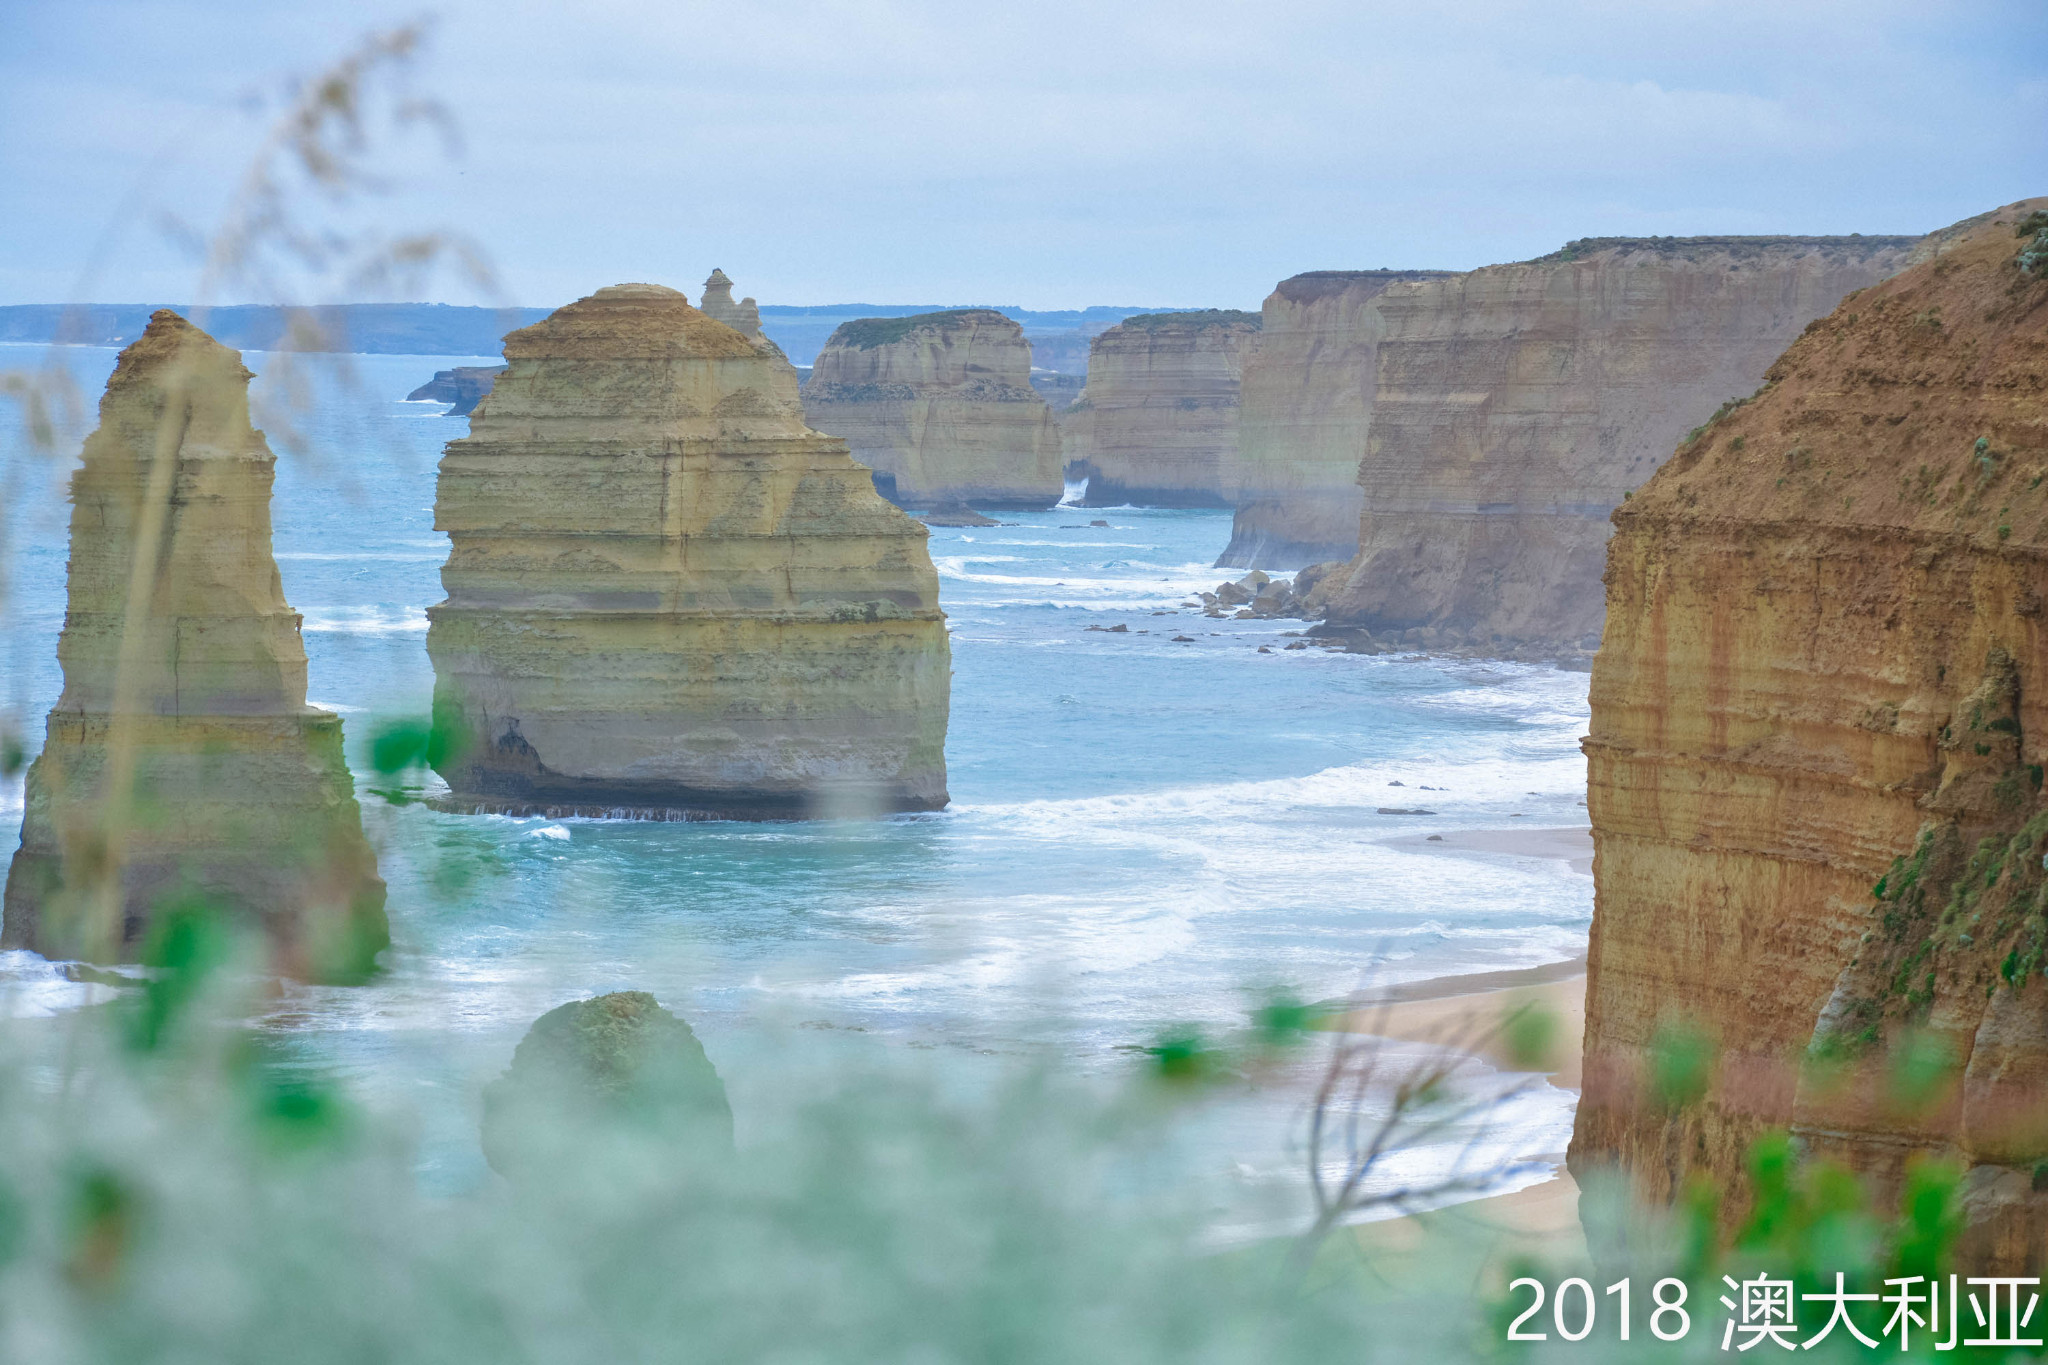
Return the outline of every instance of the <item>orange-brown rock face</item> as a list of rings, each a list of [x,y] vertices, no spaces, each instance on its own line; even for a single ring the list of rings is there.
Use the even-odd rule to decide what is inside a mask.
[[[839,326],[818,357],[802,393],[806,419],[818,429],[847,440],[855,458],[873,469],[878,490],[902,507],[927,508],[962,502],[994,508],[1046,508],[1060,500],[1064,490],[1060,433],[1052,411],[1031,384],[1031,349],[1018,322],[990,309],[966,309],[896,318],[861,319]]]
[[[49,715],[46,745],[28,773],[22,841],[6,882],[4,944],[54,955],[130,960],[160,913],[196,901],[241,917],[266,931],[278,969],[305,976],[352,978],[366,971],[387,941],[383,883],[360,823],[338,715],[306,705],[307,657],[272,554],[270,506],[275,457],[250,422],[242,357],[166,309],[120,357],[71,485],[73,509],[65,628],[58,644],[65,689]],[[154,559],[137,571],[138,546],[154,540]]]
[[[1089,480],[1083,506],[1223,507],[1231,505],[1227,490],[1235,487],[1241,380],[1244,360],[1259,332],[1260,315],[1230,310],[1136,315],[1096,337],[1090,348],[1087,390],[1062,419],[1069,473]]]
[[[1766,369],[1808,322],[1829,312],[1849,291],[1873,284],[1902,267],[1917,238],[1681,238],[1577,241],[1554,256],[1386,290],[1375,303],[1381,326],[1371,426],[1360,447],[1361,518],[1350,581],[1333,595],[1332,621],[1379,630],[1435,626],[1475,641],[1597,643],[1604,608],[1600,577],[1611,512],[1628,490],[1646,481],[1680,438],[1724,401],[1752,393]]]
[[[1445,271],[1312,271],[1281,282],[1263,304],[1261,333],[1244,368],[1239,426],[1241,451],[1225,493],[1237,510],[1231,540],[1217,565],[1293,570],[1316,562],[1350,559],[1357,549],[1360,463],[1373,410],[1377,347],[1383,331],[1377,304],[1390,286],[1442,277]]]
[[[1607,631],[1593,670],[1588,796],[1597,849],[1583,1094],[1570,1159],[1577,1172],[1617,1162],[1650,1197],[1667,1197],[1694,1171],[1731,1186],[1757,1133],[1780,1126],[1871,1178],[1883,1200],[1914,1153],[1940,1153],[1969,1163],[1970,1259],[1980,1264],[2037,1263],[2048,1241],[2048,1195],[2034,1190],[2034,1164],[2048,1157],[2047,809],[2040,779],[2048,748],[2048,280],[2025,269],[2015,225],[2048,201],[2030,201],[1928,239],[1921,263],[1850,298],[1790,346],[1754,399],[1707,424],[1616,514],[1607,559]],[[1651,1093],[1660,1038],[1703,1034],[1719,1051],[1703,1098]],[[1947,1059],[1928,1083],[1890,1084],[1913,1057]]]

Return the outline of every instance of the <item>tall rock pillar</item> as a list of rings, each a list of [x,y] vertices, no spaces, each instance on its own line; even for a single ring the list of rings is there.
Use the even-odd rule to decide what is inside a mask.
[[[340,717],[306,705],[307,657],[271,551],[270,501],[276,459],[248,418],[247,372],[238,355],[166,309],[119,358],[73,483],[67,620],[58,647],[65,688],[48,718],[46,745],[28,773],[21,846],[12,863],[5,893],[4,943],[56,957],[131,959],[156,915],[179,903],[202,903],[253,920],[266,931],[281,970],[325,979],[360,976],[387,942],[384,894],[343,759]]]

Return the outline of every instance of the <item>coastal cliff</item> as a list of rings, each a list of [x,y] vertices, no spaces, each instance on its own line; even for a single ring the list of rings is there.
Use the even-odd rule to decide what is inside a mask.
[[[795,371],[771,343],[739,334],[660,285],[607,287],[506,338],[507,370],[442,459],[435,522],[453,542],[426,642],[436,670],[436,720],[453,753],[439,765],[457,808],[740,818],[941,808],[946,802],[944,746],[950,679],[948,644],[924,527],[881,499],[842,441],[805,427]]]
[[[802,393],[805,417],[817,429],[846,439],[856,459],[872,468],[877,489],[901,507],[922,508],[962,502],[985,508],[1042,509],[1057,503],[1064,492],[1060,438],[1053,412],[1031,384],[1031,348],[1018,323],[990,309],[965,309],[895,318],[862,319],[839,326],[819,356]]]
[[[1231,539],[1217,566],[1289,570],[1328,560],[1348,560],[1356,551],[1360,507],[1359,468],[1373,409],[1377,348],[1382,329],[1377,310],[1379,296],[1398,283],[1439,278],[1445,271],[1311,271],[1282,281],[1263,303],[1260,334],[1243,367],[1238,459],[1224,494],[1236,511]]]
[[[1095,337],[1089,354],[1087,388],[1062,419],[1068,475],[1088,479],[1085,506],[1229,507],[1226,489],[1235,487],[1241,384],[1245,358],[1259,334],[1260,315],[1232,310],[1136,315]]]
[[[1647,1197],[1669,1199],[1695,1174],[1734,1189],[1752,1140],[1777,1127],[1866,1178],[1885,1209],[1912,1159],[1936,1154],[1965,1164],[1966,1262],[2016,1271],[2048,1255],[2048,1114],[2040,1088],[2048,1072],[2047,806],[2041,777],[2048,750],[2048,641],[2042,619],[2048,548],[2048,220],[2036,199],[1929,237],[1912,268],[1846,299],[1771,365],[1758,395],[1709,419],[1617,513],[1607,556],[1607,631],[1593,671],[1588,800],[1597,851],[1582,1097],[1569,1159],[1579,1176],[1617,1164]],[[1658,1058],[1677,1045],[1713,1055],[1694,1093],[1658,1084]]]
[[[1479,646],[1536,643],[1593,647],[1605,610],[1600,578],[1611,513],[1630,489],[1646,481],[1682,436],[1727,400],[1752,393],[1766,369],[1809,322],[1905,265],[1917,237],[1697,237],[1581,240],[1546,258],[1388,288],[1374,300],[1380,327],[1370,428],[1363,439],[1356,555],[1331,604],[1331,623],[1383,631],[1429,627]]]
[[[467,416],[490,390],[497,377],[504,372],[502,366],[470,366],[437,371],[431,380],[408,393],[405,401],[432,401],[452,404],[446,416]]]
[[[367,971],[388,940],[377,862],[363,834],[337,715],[306,705],[307,657],[272,554],[270,508],[275,458],[250,421],[242,357],[166,309],[120,355],[70,487],[73,508],[65,626],[57,646],[65,688],[48,718],[45,747],[28,772],[22,838],[6,883],[4,944],[53,956],[132,961],[160,913],[197,902],[236,915],[266,932],[276,969],[307,978],[352,979]],[[136,568],[137,545],[154,546],[154,568]]]

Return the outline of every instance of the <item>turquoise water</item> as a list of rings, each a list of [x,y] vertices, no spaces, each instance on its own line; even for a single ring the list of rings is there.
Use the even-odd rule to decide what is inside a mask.
[[[271,1016],[308,1057],[395,1101],[421,1104],[436,1162],[473,1165],[468,1106],[534,1017],[563,1000],[619,988],[648,989],[692,1021],[733,1084],[743,1133],[746,1061],[811,1038],[978,1058],[1026,1056],[1111,1073],[1167,1028],[1236,1026],[1265,991],[1322,999],[1374,982],[1535,965],[1583,952],[1592,881],[1550,858],[1445,854],[1387,839],[1439,830],[1583,824],[1585,675],[1522,665],[1284,650],[1299,622],[1211,621],[1178,605],[1223,575],[1207,567],[1230,537],[1228,512],[1058,509],[993,528],[932,530],[955,667],[948,759],[953,805],[943,813],[856,824],[656,824],[453,816],[364,796],[365,819],[391,889],[389,974],[363,989],[292,989]],[[303,615],[313,701],[344,713],[360,788],[368,724],[379,716],[425,713],[432,682],[423,639],[447,542],[431,528],[434,460],[465,423],[401,396],[437,369],[475,358],[366,356],[298,422],[304,449],[281,454],[274,518],[286,596]],[[7,510],[16,549],[0,689],[34,744],[60,683],[53,650],[63,614],[64,508],[51,497]],[[1238,1166],[1264,1172],[1282,1163],[1285,1098],[1220,1117],[1211,1137]],[[24,953],[7,955],[18,1011],[54,1008],[88,996]],[[1569,1126],[1569,1096],[1543,1088],[1521,1122],[1521,1151],[1558,1151]],[[98,391],[114,353],[80,348],[66,354],[87,393]],[[19,820],[19,782],[0,796],[0,830],[11,849]],[[1426,803],[1433,816],[1378,815]]]

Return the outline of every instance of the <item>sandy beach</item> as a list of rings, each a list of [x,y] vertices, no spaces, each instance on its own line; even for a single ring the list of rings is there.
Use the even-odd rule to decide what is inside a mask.
[[[1496,829],[1456,830],[1394,836],[1379,842],[1409,850],[1440,853],[1451,856],[1498,855],[1554,859],[1568,863],[1573,871],[1591,876],[1593,851],[1590,829],[1584,827],[1513,827]]]
[[[1476,973],[1395,984],[1354,998],[1322,1027],[1414,1042],[1445,1043],[1490,1034],[1473,1052],[1494,1066],[1511,1071],[1529,1069],[1531,1057],[1513,1054],[1493,1025],[1520,1010],[1539,1011],[1552,1022],[1533,1069],[1560,1088],[1579,1090],[1585,1007],[1586,959],[1581,958],[1524,969]],[[1470,1201],[1428,1214],[1359,1225],[1351,1231],[1370,1258],[1407,1254],[1426,1236],[1444,1233],[1485,1244],[1491,1264],[1528,1253],[1569,1257],[1584,1253],[1576,1184],[1562,1168],[1562,1152],[1542,1155],[1560,1163],[1556,1177],[1511,1193]],[[1513,856],[1550,858],[1569,863],[1574,871],[1591,874],[1591,833],[1578,827],[1447,831],[1434,841],[1426,835],[1403,835],[1384,842],[1457,856]]]

